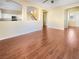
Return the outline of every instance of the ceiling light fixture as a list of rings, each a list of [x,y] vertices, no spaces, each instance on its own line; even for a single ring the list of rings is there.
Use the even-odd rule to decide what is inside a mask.
[[[45,3],[49,1],[52,3],[54,3],[54,0],[44,0],[43,3]]]

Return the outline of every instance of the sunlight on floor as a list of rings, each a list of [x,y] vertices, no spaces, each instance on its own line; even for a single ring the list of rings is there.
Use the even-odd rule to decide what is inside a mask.
[[[74,47],[76,47],[77,43],[77,37],[75,31],[73,29],[69,29],[68,32],[68,38],[67,43],[68,41],[69,46]]]

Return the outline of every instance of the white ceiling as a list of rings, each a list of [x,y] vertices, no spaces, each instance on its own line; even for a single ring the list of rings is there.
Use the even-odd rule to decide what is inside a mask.
[[[79,3],[79,0],[54,0],[56,2],[52,3],[50,2],[51,0],[49,0],[48,2],[45,3],[43,3],[44,0],[26,0],[27,3],[33,3],[34,4],[36,4],[46,8],[53,8],[53,7],[58,7],[58,6],[65,6],[65,5],[69,5],[74,3]],[[13,5],[13,3],[12,2],[10,2],[11,0],[0,0],[0,7],[2,5],[2,3],[4,3],[5,2],[5,4],[7,4],[9,7],[11,7],[11,5]],[[11,4],[11,5],[10,4]]]
[[[44,0],[25,0],[28,2],[41,5],[41,6],[49,8],[54,7],[62,6],[71,4],[75,3],[79,3],[79,0],[53,0],[56,1],[52,4],[50,1],[52,0],[47,1],[49,2],[43,3]]]
[[[0,0],[0,8],[4,9],[17,10],[21,10],[22,6],[10,0]]]

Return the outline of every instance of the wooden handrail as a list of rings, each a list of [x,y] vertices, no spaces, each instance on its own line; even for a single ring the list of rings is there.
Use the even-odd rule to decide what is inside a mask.
[[[36,21],[37,19],[31,12],[30,14]]]

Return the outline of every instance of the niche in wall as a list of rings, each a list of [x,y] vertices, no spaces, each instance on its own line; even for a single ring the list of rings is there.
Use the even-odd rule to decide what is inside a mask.
[[[16,2],[11,0],[0,0],[0,21],[18,21],[22,20],[22,6]]]
[[[38,18],[38,9],[34,7],[30,6],[28,6],[27,9],[27,19],[30,20],[37,20]]]

